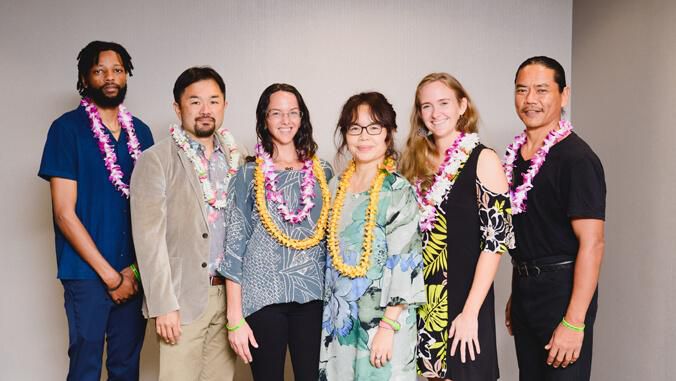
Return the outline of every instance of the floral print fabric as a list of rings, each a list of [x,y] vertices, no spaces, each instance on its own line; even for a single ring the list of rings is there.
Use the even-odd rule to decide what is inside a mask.
[[[416,307],[425,302],[421,248],[421,239],[418,226],[419,212],[412,186],[402,177],[397,174],[390,174],[384,181],[379,200],[374,242],[370,265],[366,277],[350,279],[338,273],[327,258],[322,336],[320,358],[320,380],[415,380]],[[369,199],[368,192],[347,195],[342,213],[339,229],[340,251],[346,264],[355,266],[361,255],[365,213]],[[400,304],[407,305],[398,320],[402,329],[394,335],[392,360],[381,368],[374,368],[370,362],[370,348],[380,320],[386,307]],[[331,189],[335,193],[337,181],[331,182]]]

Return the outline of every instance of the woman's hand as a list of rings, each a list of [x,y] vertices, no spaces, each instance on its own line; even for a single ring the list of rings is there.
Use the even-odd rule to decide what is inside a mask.
[[[247,364],[253,361],[250,349],[249,344],[255,348],[259,348],[253,333],[253,332],[248,324],[244,321],[241,327],[233,331],[228,331],[228,337],[229,343],[234,352]]]
[[[386,363],[390,361],[392,357],[392,353],[394,330],[378,327],[371,346],[370,361],[373,366],[377,368],[383,367]]]
[[[453,321],[449,330],[449,338],[453,337],[450,355],[454,356],[459,344],[459,349],[462,364],[466,361],[465,351],[469,352],[470,360],[475,361],[475,351],[476,355],[480,354],[480,349],[478,337],[478,321],[477,316],[463,313],[461,311]]]

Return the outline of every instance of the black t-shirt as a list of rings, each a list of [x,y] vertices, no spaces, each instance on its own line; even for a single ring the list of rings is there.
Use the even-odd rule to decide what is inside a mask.
[[[605,202],[606,190],[603,167],[599,159],[589,146],[574,132],[553,146],[550,150],[543,165],[533,180],[533,188],[527,193],[526,212],[512,216],[517,248],[509,253],[517,260],[527,260],[558,256],[576,257],[579,245],[571,224],[571,218],[605,219]],[[526,172],[531,165],[531,161],[525,161],[519,152],[514,167],[514,188],[523,182],[522,174]]]

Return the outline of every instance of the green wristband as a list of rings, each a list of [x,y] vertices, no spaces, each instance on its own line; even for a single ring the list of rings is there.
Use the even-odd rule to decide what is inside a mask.
[[[229,327],[226,323],[225,327],[229,332],[233,332],[237,330],[242,327],[245,321],[245,320],[242,316],[242,319],[233,327]]]
[[[572,330],[576,332],[584,332],[585,326],[583,323],[581,327],[580,327],[573,325],[570,323],[566,321],[565,317],[563,318],[562,319],[561,324],[565,327]]]
[[[138,282],[141,282],[141,279],[139,271],[136,265],[137,264],[132,264],[129,266],[132,271],[133,271],[135,277]]]
[[[401,327],[399,323],[385,316],[384,316],[380,319],[384,322],[392,327],[395,332],[399,331]]]

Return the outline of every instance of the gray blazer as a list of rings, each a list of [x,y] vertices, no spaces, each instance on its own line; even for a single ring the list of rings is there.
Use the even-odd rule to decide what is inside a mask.
[[[144,292],[143,312],[147,318],[156,317],[179,309],[182,324],[187,324],[199,318],[207,307],[209,283],[208,263],[210,250],[209,232],[207,220],[207,209],[200,184],[192,163],[182,150],[178,148],[171,137],[167,137],[143,153],[135,166],[130,183],[132,228],[136,255]],[[229,153],[226,148],[225,152],[229,161]],[[219,133],[213,135],[220,139]]]

